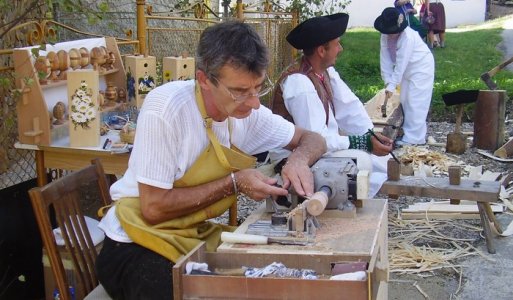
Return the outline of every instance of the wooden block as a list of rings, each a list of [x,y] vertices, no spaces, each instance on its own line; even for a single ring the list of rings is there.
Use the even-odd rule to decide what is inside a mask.
[[[475,107],[474,114],[474,137],[473,142],[475,147],[479,149],[494,151],[498,149],[502,144],[504,140],[505,108],[505,99],[507,99],[506,91],[502,90],[494,90],[492,91],[480,91]]]
[[[448,170],[449,176],[449,183],[452,185],[459,185],[461,182],[461,167],[459,166],[449,166]],[[460,199],[450,199],[450,203],[454,205],[460,204]]]
[[[133,55],[125,57],[125,64],[127,79],[127,85],[128,99],[130,104],[135,105],[139,108],[141,107],[145,97],[152,89],[156,87],[156,57],[152,56]]]
[[[99,76],[98,71],[92,70],[76,70],[68,72],[68,103],[70,147],[96,147],[100,146],[100,118],[98,98],[99,88]]]
[[[357,199],[368,199],[369,191],[369,171],[367,170],[359,170],[357,174]]]
[[[164,83],[177,80],[187,80],[195,78],[195,59],[192,57],[187,57],[179,56],[175,57],[163,57],[162,78]]]
[[[512,138],[498,149],[494,152],[494,155],[501,158],[506,158],[513,157],[513,138]]]

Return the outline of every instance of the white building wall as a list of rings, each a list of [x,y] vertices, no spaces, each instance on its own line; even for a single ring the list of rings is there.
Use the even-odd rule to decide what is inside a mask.
[[[486,5],[486,0],[438,0],[444,4],[446,15],[446,27],[449,28],[455,27],[463,25],[478,24],[485,21]],[[373,27],[375,18],[381,14],[382,10],[386,7],[393,6],[394,0],[353,0],[346,9],[350,16],[348,27]],[[420,10],[420,4],[417,9]],[[435,0],[430,1],[435,3]],[[418,3],[421,1],[414,1]]]

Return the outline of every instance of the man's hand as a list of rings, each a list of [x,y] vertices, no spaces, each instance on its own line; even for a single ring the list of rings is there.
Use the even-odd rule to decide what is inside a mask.
[[[263,174],[259,171],[255,169],[245,169],[234,173],[234,174],[237,185],[239,192],[243,193],[252,199],[259,201],[264,199],[272,195],[278,196],[282,195],[286,196],[288,193],[287,189],[275,186],[277,179],[268,177]]]
[[[387,98],[391,98],[393,96],[393,92],[391,91],[385,90],[385,94]],[[385,88],[387,86],[386,84]]]
[[[304,163],[294,162],[290,162],[289,159],[282,169],[283,188],[287,188],[291,185],[293,186],[296,193],[301,196],[312,196],[314,189],[314,184],[313,175],[308,164]]]
[[[392,151],[393,147],[393,140],[379,133],[375,133],[375,134],[378,138],[371,136],[372,149],[372,153],[378,156],[384,156],[388,154]]]

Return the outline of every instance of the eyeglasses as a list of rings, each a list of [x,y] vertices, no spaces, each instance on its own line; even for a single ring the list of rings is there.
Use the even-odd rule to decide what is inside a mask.
[[[266,74],[266,78],[263,83],[260,87],[256,88],[257,92],[255,93],[244,94],[240,94],[236,92],[233,92],[227,87],[217,78],[211,74],[211,78],[215,80],[230,96],[235,102],[240,103],[241,103],[247,100],[252,97],[256,97],[259,98],[266,95],[272,90],[274,86],[269,77]]]

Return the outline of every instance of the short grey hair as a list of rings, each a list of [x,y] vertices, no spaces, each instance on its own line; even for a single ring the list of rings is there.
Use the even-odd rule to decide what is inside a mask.
[[[228,65],[236,69],[242,69],[254,74],[260,75],[264,74],[269,64],[269,60],[268,49],[256,31],[249,25],[239,21],[227,21],[206,28],[201,35],[197,49],[196,58],[196,63],[197,69],[204,71],[209,78],[219,76],[219,71],[223,66]]]

